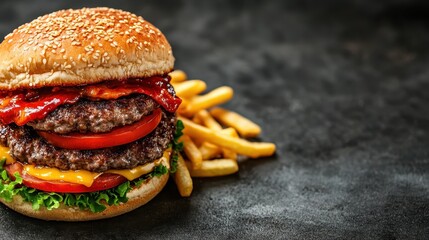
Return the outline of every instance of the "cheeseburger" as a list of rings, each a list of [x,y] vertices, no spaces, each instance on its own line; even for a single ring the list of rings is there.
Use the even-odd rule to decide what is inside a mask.
[[[0,45],[0,201],[12,209],[25,215],[46,220],[78,221],[108,218],[130,211],[146,203],[162,190],[168,179],[170,166],[174,162],[177,132],[175,112],[181,102],[172,88],[168,74],[173,69],[174,61],[170,45],[161,31],[142,18],[128,12],[106,8],[91,8],[85,9],[60,11],[49,14],[21,26],[8,35]]]

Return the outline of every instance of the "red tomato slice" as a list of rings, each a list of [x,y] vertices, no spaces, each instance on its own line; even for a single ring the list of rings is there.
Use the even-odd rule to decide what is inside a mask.
[[[65,193],[79,193],[92,192],[104,190],[109,189],[115,187],[128,180],[124,177],[116,174],[104,173],[95,179],[91,187],[86,187],[85,185],[60,181],[48,181],[37,178],[27,174],[23,172],[23,164],[16,162],[15,163],[5,166],[5,168],[10,176],[13,178],[15,173],[18,172],[23,179],[23,183],[25,186],[48,192]]]
[[[135,141],[151,133],[157,126],[161,120],[162,114],[161,109],[157,109],[151,114],[144,117],[139,121],[133,124],[118,128],[106,133],[95,134],[97,133],[83,134],[75,133],[67,135],[61,135],[49,132],[42,131],[38,131],[38,134],[44,138],[50,143],[55,146],[67,149],[86,150],[104,148],[122,145]]]

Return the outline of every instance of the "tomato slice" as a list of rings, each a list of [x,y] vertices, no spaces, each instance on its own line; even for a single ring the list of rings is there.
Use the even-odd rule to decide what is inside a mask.
[[[86,150],[104,148],[122,145],[135,141],[151,133],[157,126],[161,120],[162,114],[161,109],[157,109],[151,114],[144,117],[139,121],[133,124],[118,128],[115,129],[107,133],[102,133],[98,134],[94,133],[86,134],[74,133],[67,135],[61,135],[44,131],[38,131],[38,134],[44,138],[50,143],[55,146],[67,149]]]
[[[23,179],[23,183],[25,186],[48,192],[65,193],[79,193],[92,192],[104,190],[109,189],[115,187],[128,180],[126,178],[120,175],[108,173],[104,173],[95,179],[91,187],[87,187],[84,185],[75,183],[71,183],[60,181],[48,181],[37,178],[23,172],[23,164],[16,162],[15,163],[5,166],[6,171],[8,172],[9,176],[13,178],[15,173],[18,172]]]

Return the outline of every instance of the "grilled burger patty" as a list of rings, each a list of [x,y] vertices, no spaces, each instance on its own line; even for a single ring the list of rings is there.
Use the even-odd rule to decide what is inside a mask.
[[[113,100],[91,101],[83,98],[74,104],[66,104],[59,107],[42,119],[31,122],[27,124],[38,130],[51,131],[61,134],[66,134],[72,132],[78,132],[83,133],[90,132],[99,133],[111,131],[113,128],[130,124],[139,120],[144,116],[149,114],[160,105],[153,100],[153,99],[145,95],[140,94],[138,95],[133,95]]]
[[[170,142],[172,141],[175,128],[176,116],[163,110],[163,115],[161,121],[155,130],[145,137],[134,142],[122,146],[93,150],[72,150],[57,148],[48,143],[37,134],[33,128],[27,126],[19,127],[14,124],[4,125],[0,125],[0,144],[10,148],[10,153],[16,160],[27,163],[58,168],[65,170],[75,170],[82,169],[97,172],[102,172],[111,169],[125,169],[132,168],[138,165],[147,163],[160,158]]]

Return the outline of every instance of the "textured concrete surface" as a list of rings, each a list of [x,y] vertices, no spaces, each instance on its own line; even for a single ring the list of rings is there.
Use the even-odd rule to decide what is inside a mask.
[[[4,36],[15,27],[40,15],[57,9],[84,6],[110,6],[135,12],[157,25],[167,36],[173,45],[177,68],[183,69],[192,77],[206,80],[210,88],[227,84],[236,90],[235,99],[227,105],[261,124],[264,130],[260,140],[276,142],[278,149],[276,157],[241,162],[239,174],[227,177],[195,180],[195,189],[191,198],[180,198],[172,182],[159,196],[147,205],[129,214],[112,219],[87,223],[56,223],[39,221],[20,216],[4,207],[0,207],[0,239],[142,239],[174,238],[269,239],[429,239],[429,94],[429,47],[429,5],[422,1],[271,1],[92,1],[88,3],[77,1],[15,1],[0,3],[0,35]]]

